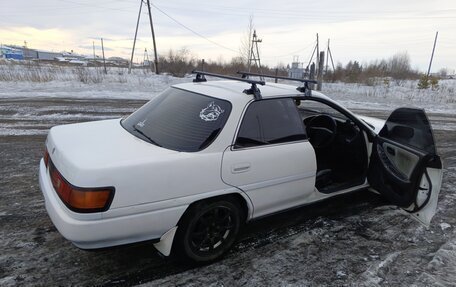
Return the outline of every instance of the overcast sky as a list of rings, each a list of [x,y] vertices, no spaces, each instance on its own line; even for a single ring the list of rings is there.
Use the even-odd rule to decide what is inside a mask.
[[[347,63],[350,59],[365,63],[375,59],[388,58],[398,52],[408,52],[412,61],[412,66],[424,71],[429,63],[435,32],[440,31],[432,70],[437,71],[441,68],[456,69],[456,0],[327,0],[309,1],[297,0],[263,1],[243,0],[220,1],[208,0],[152,0],[152,10],[159,54],[165,54],[171,49],[188,48],[196,57],[215,60],[222,59],[226,61],[239,54],[240,42],[246,32],[249,20],[249,15],[253,15],[254,25],[259,36],[263,41],[260,45],[260,55],[263,62],[273,67],[280,62],[286,64],[292,61],[294,55],[299,56],[300,61],[307,62],[314,46],[316,32],[320,35],[322,49],[326,49],[327,38],[331,38],[331,49],[335,62]],[[140,0],[56,0],[22,1],[0,0],[0,43],[23,45],[25,40],[30,48],[59,51],[66,50],[92,55],[92,41],[99,48],[99,38],[105,38],[106,56],[120,56],[128,58],[131,50]],[[145,48],[153,52],[147,13],[144,5],[140,25],[135,61],[142,61]]]

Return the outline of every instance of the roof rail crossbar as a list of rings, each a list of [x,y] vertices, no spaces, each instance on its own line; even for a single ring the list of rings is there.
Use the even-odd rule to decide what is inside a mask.
[[[198,73],[193,81],[194,82],[205,82],[207,81],[204,75],[205,74],[202,74]]]
[[[308,95],[310,95],[311,90],[308,83],[317,84],[319,83],[315,80],[306,79],[302,79],[287,77],[271,75],[254,73],[243,71],[238,71],[237,73],[242,75],[242,79],[246,79],[250,76],[255,76],[267,78],[271,78],[278,79],[294,81],[300,82],[304,84],[305,85],[301,87],[297,87],[297,90]]]
[[[218,78],[231,80],[245,82],[251,84],[251,88],[249,89],[245,89],[243,92],[250,95],[254,95],[255,100],[259,100],[262,99],[260,89],[256,86],[259,85],[265,85],[265,81],[253,80],[245,78],[241,78],[230,76],[212,73],[202,71],[194,70],[193,69],[192,74],[196,74],[196,78],[192,81],[195,82],[203,82],[207,81],[205,77],[206,76],[216,77]]]
[[[249,76],[255,76],[269,78],[280,79],[294,81],[305,83],[312,83],[316,84],[319,82],[315,80],[306,79],[302,79],[287,77],[271,75],[254,73],[243,71],[238,71],[237,73],[243,76],[242,77],[242,78],[246,78]]]
[[[262,98],[261,92],[260,90],[255,83],[252,83],[250,89],[246,89],[242,92],[249,95],[251,94],[253,95],[255,100],[261,100]]]

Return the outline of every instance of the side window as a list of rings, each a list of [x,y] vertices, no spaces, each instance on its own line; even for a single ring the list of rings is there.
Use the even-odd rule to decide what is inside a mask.
[[[346,121],[348,118],[344,115],[338,111],[324,103],[319,102],[312,100],[303,100],[305,101],[301,101],[301,103],[298,108],[301,116],[303,120],[312,118],[314,116],[322,114],[328,115],[343,121]],[[306,121],[303,122],[306,123]]]
[[[432,154],[436,154],[436,151],[432,129],[429,121],[424,111],[424,110],[409,108],[399,108],[392,112],[379,134],[382,137],[384,137],[402,144],[417,148]]]
[[[288,142],[306,139],[305,130],[295,104],[293,100],[289,98],[281,99],[264,100],[254,102],[248,107],[243,119],[241,125],[235,144],[236,148],[248,147],[279,143]]]

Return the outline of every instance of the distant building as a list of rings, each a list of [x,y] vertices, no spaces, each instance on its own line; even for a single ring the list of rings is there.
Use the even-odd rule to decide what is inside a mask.
[[[55,58],[62,57],[62,53],[51,52],[47,51],[32,49],[26,47],[16,46],[9,46],[14,49],[22,52],[23,58],[21,59],[30,60],[36,60],[53,61],[57,59]]]
[[[108,62],[114,65],[119,66],[128,66],[129,62],[129,61],[120,57],[111,57],[107,59]]]
[[[305,71],[303,67],[303,63],[295,62],[294,61],[291,65],[291,67],[288,72],[289,75],[288,76],[292,78],[295,78],[302,79],[304,76]]]
[[[23,53],[24,55],[24,59],[27,60],[31,60],[38,59],[38,52],[36,50],[27,48],[22,48]]]
[[[24,61],[25,60],[31,60],[36,59],[38,58],[38,54],[36,50],[27,48],[26,47],[18,46],[9,46],[14,49],[22,51]]]
[[[304,78],[305,70],[303,67],[303,63],[300,63],[299,60],[298,56],[294,56],[293,59],[293,61],[291,65],[291,69],[290,67],[288,71],[288,76],[291,78],[303,79]]]
[[[23,60],[24,58],[23,52],[19,49],[16,49],[12,47],[6,46],[1,46],[0,49],[0,58],[7,59]]]
[[[6,59],[29,60],[46,61],[60,63],[64,64],[81,65],[86,66],[88,65],[97,66],[103,63],[103,60],[98,56],[90,56],[78,54],[72,51],[70,52],[53,52],[28,48],[23,46],[10,45],[6,46],[0,46],[0,58]],[[128,66],[129,61],[120,57],[111,57],[106,60],[106,64],[110,66]]]
[[[71,52],[63,52],[62,54],[63,58],[67,59],[69,61],[74,60],[83,61],[87,61],[89,59],[93,59],[93,56],[89,57],[84,55],[81,55],[76,53],[71,50]]]
[[[53,61],[60,57],[64,56],[63,55],[62,53],[58,53],[45,51],[41,51],[37,50],[38,58],[38,60],[51,61]]]

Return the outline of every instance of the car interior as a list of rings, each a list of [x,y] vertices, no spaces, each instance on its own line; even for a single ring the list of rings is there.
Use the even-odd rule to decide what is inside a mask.
[[[345,115],[324,103],[312,100],[306,100],[298,102],[298,110],[304,123],[309,141],[312,145],[315,151],[317,164],[316,187],[321,193],[329,193],[338,191],[363,184],[366,178],[368,165],[367,150],[364,134],[358,126]]]

